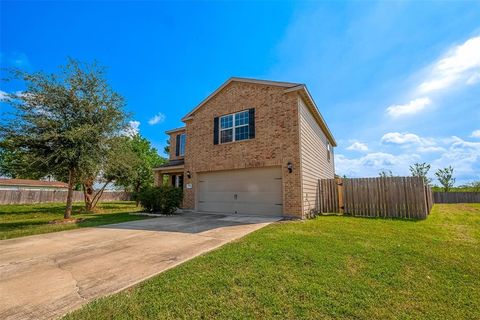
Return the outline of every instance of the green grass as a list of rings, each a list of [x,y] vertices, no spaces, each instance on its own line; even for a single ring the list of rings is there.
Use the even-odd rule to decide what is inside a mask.
[[[210,253],[203,255],[118,294],[97,300],[65,317],[68,319],[267,319],[271,318],[286,319],[480,319],[480,204],[436,205],[428,219],[423,221],[389,220],[334,216],[322,217],[310,221],[284,222],[271,225]]]
[[[32,235],[74,229],[84,227],[90,227],[141,219],[145,217],[131,215],[128,213],[139,211],[134,202],[124,201],[118,202],[109,202],[99,203],[95,213],[83,213],[84,203],[75,203],[73,207],[73,213],[72,217],[86,219],[80,223],[60,224],[49,224],[50,221],[55,220],[62,219],[65,206],[65,204],[61,203],[38,204],[32,205],[0,205],[0,240]]]

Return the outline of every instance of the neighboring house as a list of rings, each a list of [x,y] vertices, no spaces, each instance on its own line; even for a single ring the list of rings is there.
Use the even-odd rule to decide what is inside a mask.
[[[63,182],[53,181],[32,180],[26,179],[6,179],[0,178],[0,190],[59,190],[64,191],[68,189],[68,184]]]
[[[170,184],[184,189],[183,209],[210,212],[276,215],[303,218],[318,207],[317,185],[320,178],[334,178],[334,162],[333,147],[337,146],[333,136],[304,84],[237,78],[230,78],[182,119],[186,126],[168,131],[170,138],[170,162],[155,169],[156,184],[164,181],[163,176],[168,175]]]

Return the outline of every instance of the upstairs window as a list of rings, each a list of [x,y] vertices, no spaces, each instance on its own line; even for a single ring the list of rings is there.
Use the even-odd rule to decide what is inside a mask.
[[[238,113],[227,115],[220,117],[220,143],[227,143],[229,142],[245,140],[250,138],[250,114],[249,109]]]
[[[186,134],[185,133],[181,134],[180,133],[179,150],[179,155],[184,157],[185,151]]]
[[[180,134],[179,133],[176,137],[175,154],[175,156],[184,156],[185,152],[186,134],[184,133]]]

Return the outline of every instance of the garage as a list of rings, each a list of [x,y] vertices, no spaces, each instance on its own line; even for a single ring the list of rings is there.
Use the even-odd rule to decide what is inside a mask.
[[[219,171],[199,174],[198,181],[198,195],[197,210],[205,212],[238,213],[243,214],[268,215],[275,216],[282,215],[283,211],[282,190],[282,173],[280,167],[270,167],[266,168],[246,169],[223,171]]]

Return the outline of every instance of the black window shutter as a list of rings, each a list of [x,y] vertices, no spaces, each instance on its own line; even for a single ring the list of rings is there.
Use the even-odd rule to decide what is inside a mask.
[[[176,145],[175,152],[176,156],[179,156],[180,154],[180,134],[176,136]]]
[[[251,139],[255,138],[255,110],[256,109],[252,108],[250,109],[249,110],[249,138]]]
[[[215,117],[214,120],[214,124],[213,141],[214,145],[217,145],[219,142],[219,117]]]

